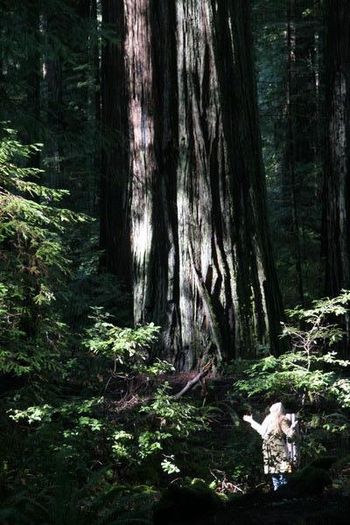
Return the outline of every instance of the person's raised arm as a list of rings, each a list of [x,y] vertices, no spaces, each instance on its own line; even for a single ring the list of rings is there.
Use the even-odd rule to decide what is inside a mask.
[[[249,423],[250,423],[251,427],[255,430],[262,436],[264,433],[262,425],[261,425],[255,421],[251,415],[244,415],[243,418],[243,420]]]

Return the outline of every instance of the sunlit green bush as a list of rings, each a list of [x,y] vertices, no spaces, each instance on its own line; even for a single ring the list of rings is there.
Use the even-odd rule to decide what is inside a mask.
[[[63,190],[49,189],[40,183],[41,169],[30,167],[31,156],[40,150],[41,145],[24,146],[17,139],[16,133],[8,128],[1,131],[0,154],[0,334],[0,372],[13,374],[17,376],[27,375],[58,374],[61,367],[58,352],[58,345],[62,350],[62,341],[65,336],[65,327],[59,314],[52,309],[57,294],[64,285],[69,271],[69,259],[62,240],[68,225],[88,220],[84,216],[60,207],[59,202],[68,193]]]
[[[350,437],[349,415],[350,403],[350,393],[349,360],[339,358],[336,348],[345,336],[342,326],[345,316],[349,315],[347,308],[350,300],[350,293],[345,291],[336,298],[315,301],[310,309],[297,308],[289,312],[290,324],[284,324],[282,337],[288,341],[290,349],[278,357],[269,355],[257,361],[247,362],[243,365],[244,371],[241,378],[234,383],[234,391],[251,399],[265,400],[266,405],[275,400],[281,400],[288,406],[298,411],[304,433],[303,448],[308,457],[323,453],[329,448],[335,448]]]

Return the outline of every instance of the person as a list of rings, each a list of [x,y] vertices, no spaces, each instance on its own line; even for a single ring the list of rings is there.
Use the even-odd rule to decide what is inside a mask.
[[[286,474],[291,471],[291,467],[288,455],[287,446],[287,438],[292,439],[296,433],[297,420],[291,423],[287,417],[285,410],[281,402],[277,402],[270,407],[269,413],[261,424],[257,423],[251,415],[244,415],[243,420],[250,423],[251,427],[259,433],[263,439],[262,448],[264,464],[264,473],[272,476],[273,491],[275,491],[287,483],[287,478]]]

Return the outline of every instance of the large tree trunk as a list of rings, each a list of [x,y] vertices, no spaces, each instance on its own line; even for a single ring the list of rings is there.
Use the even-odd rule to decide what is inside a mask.
[[[350,113],[350,3],[345,0],[334,0],[327,3],[327,60],[326,66],[327,90],[326,101],[328,130],[327,131],[327,149],[325,187],[325,226],[326,280],[327,293],[331,295],[337,295],[341,289],[350,287],[350,216],[349,153],[350,137],[349,133]]]
[[[219,3],[208,0],[176,0],[165,2],[154,0],[124,0],[127,25],[126,49],[129,90],[129,122],[131,134],[130,161],[132,182],[131,227],[134,285],[134,314],[136,322],[154,321],[162,326],[164,347],[180,369],[189,369],[209,353],[215,354],[218,362],[241,355],[255,355],[259,345],[269,345],[276,352],[281,305],[271,254],[265,204],[265,187],[260,148],[249,17],[249,3],[237,0],[224,0]]]
[[[326,293],[331,296],[335,296],[343,289],[350,289],[350,167],[349,163],[350,129],[350,4],[345,0],[329,0],[326,5],[327,32],[326,47],[326,77],[327,81],[326,102],[327,127],[326,142],[325,176],[324,195],[323,246],[326,262]],[[350,318],[348,313],[345,317],[344,327],[346,336],[343,355],[348,358],[350,354]]]

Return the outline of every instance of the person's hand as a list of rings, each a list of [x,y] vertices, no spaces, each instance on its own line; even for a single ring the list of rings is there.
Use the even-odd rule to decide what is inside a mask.
[[[244,415],[243,418],[243,420],[251,424],[253,419],[251,415]]]
[[[297,427],[299,422],[296,420],[291,424],[291,427],[289,428],[294,429]]]

